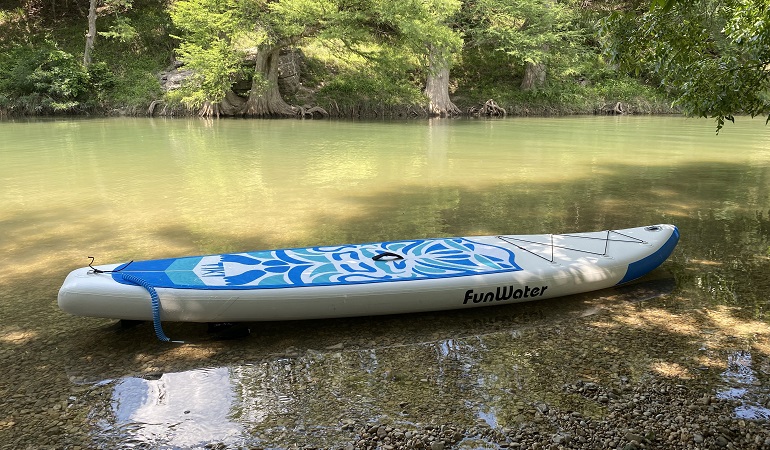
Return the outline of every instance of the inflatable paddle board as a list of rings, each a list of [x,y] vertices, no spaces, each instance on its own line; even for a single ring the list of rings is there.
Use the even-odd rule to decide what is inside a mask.
[[[135,320],[154,320],[158,332],[162,321],[213,322],[265,321],[309,319],[405,313],[477,307],[537,300],[607,288],[639,278],[662,264],[673,251],[679,239],[678,229],[673,225],[662,224],[618,230],[561,234],[483,236],[425,239],[273,250],[141,261],[80,268],[69,273],[58,294],[58,303],[61,309],[73,315]]]

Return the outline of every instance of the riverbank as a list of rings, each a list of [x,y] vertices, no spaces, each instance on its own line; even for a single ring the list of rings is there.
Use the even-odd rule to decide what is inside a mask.
[[[531,92],[525,92],[503,86],[492,89],[479,89],[471,87],[466,91],[459,91],[451,97],[461,112],[456,116],[487,117],[513,117],[589,115],[663,115],[680,113],[662,93],[629,78],[620,80],[606,80],[594,85],[562,84]],[[0,103],[0,118],[27,117],[70,117],[77,116],[96,117],[100,116],[109,117],[121,116],[134,117],[193,117],[199,115],[199,110],[185,106],[164,93],[173,92],[163,80],[167,76],[165,71],[154,74],[145,73],[144,89],[132,94],[106,99],[98,104],[79,104],[67,109],[55,110],[43,104],[41,99],[22,98],[17,101],[9,100]],[[368,100],[365,91],[343,97],[318,96],[316,90],[306,88],[300,95],[296,92],[287,96],[286,100],[296,108],[296,118],[372,119],[385,118],[423,118],[431,116],[423,103],[390,104],[374,103]],[[498,108],[488,111],[483,107],[491,102]],[[122,84],[131,84],[128,79]],[[218,117],[228,117],[226,113]]]
[[[226,76],[228,88],[216,107],[202,92],[195,91],[203,81],[198,76],[183,93],[184,82],[197,73],[179,60],[183,53],[166,5],[135,0],[132,5],[112,5],[115,14],[99,17],[99,33],[91,64],[82,63],[84,21],[83,12],[70,4],[57,13],[46,6],[26,17],[20,10],[0,10],[0,27],[5,31],[0,40],[0,117],[41,116],[193,116],[199,113],[241,117],[254,80],[254,60],[243,59],[237,72]],[[540,83],[523,89],[524,62],[501,53],[487,54],[490,49],[471,47],[453,56],[454,64],[448,76],[448,94],[459,115],[499,115],[518,116],[547,116],[601,114],[669,114],[679,112],[671,106],[670,92],[652,82],[622,72],[604,61],[597,41],[589,44],[574,42],[553,58]],[[369,59],[344,51],[344,45],[332,39],[321,39],[282,49],[277,58],[276,96],[295,108],[288,116],[354,118],[427,117],[431,114],[424,91],[426,66],[381,67]],[[597,20],[602,14],[585,10],[581,27]],[[491,99],[501,109],[479,111]],[[415,59],[402,48],[404,60]]]

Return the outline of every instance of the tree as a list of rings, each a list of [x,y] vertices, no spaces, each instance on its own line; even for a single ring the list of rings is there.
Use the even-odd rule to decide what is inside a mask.
[[[201,115],[238,114],[253,116],[294,116],[299,110],[283,101],[278,85],[278,58],[282,49],[314,34],[324,27],[328,15],[333,13],[337,8],[330,0],[279,0],[273,1],[251,0],[183,0],[175,3],[171,11],[172,20],[183,32],[180,47],[180,59],[195,72],[180,94],[182,101],[191,107],[199,107]],[[238,77],[244,75],[251,76],[252,83],[248,98],[244,103],[232,92],[231,87]],[[250,61],[254,68],[247,72],[243,67],[244,61]]]
[[[459,114],[460,110],[452,102],[449,95],[449,76],[454,55],[461,49],[462,41],[461,34],[451,28],[449,21],[459,10],[461,5],[458,0],[375,0],[368,6],[371,8],[370,17],[363,25],[377,42],[384,47],[397,49],[406,56],[404,62],[417,61],[417,67],[406,67],[402,70],[420,70],[424,75],[424,88],[423,92],[426,97],[429,114],[439,116],[449,116]],[[389,51],[383,47],[383,52]]]
[[[268,3],[266,9],[262,11],[251,9],[251,14],[245,14],[246,18],[261,22],[260,26],[266,31],[266,37],[256,49],[255,62],[255,72],[249,97],[245,105],[244,114],[251,116],[287,116],[296,115],[300,109],[286,103],[281,96],[278,84],[278,58],[281,50],[321,31],[327,24],[338,7],[332,0],[281,0],[272,3]],[[254,6],[260,4],[259,0],[255,0]]]
[[[428,45],[428,70],[424,92],[428,100],[428,110],[430,114],[441,117],[458,115],[462,112],[451,100],[449,94],[449,81],[451,62],[451,54],[448,54],[447,49],[439,45]]]
[[[219,116],[222,109],[227,110],[229,105],[222,105],[237,76],[243,73],[241,63],[243,52],[238,50],[233,44],[233,38],[237,33],[239,27],[233,12],[226,1],[191,0],[174,2],[169,12],[174,23],[183,33],[178,51],[179,57],[194,74],[186,80],[181,89],[172,96],[177,98],[190,108],[199,108],[200,114],[206,116]],[[262,36],[255,36],[253,40],[260,41]]]
[[[569,27],[570,22],[569,11],[565,6],[552,0],[523,0],[514,2],[507,0],[480,0],[472,2],[467,2],[463,13],[465,33],[470,45],[475,47],[489,49],[491,52],[504,55],[523,72],[521,85],[522,90],[534,90],[543,87],[546,81],[546,70],[555,52],[562,51],[572,45],[576,37]]]
[[[457,14],[461,5],[458,1],[442,1],[435,5],[429,6],[429,11],[433,11],[433,32],[428,35],[430,40],[427,45],[428,65],[428,71],[426,79],[426,86],[424,91],[429,100],[428,109],[431,114],[443,117],[444,116],[459,115],[461,112],[449,97],[449,77],[454,53],[458,53],[462,45],[462,40],[459,33],[451,29],[447,24],[448,19]]]
[[[536,90],[545,86],[547,69],[545,61],[546,58],[525,58],[524,76],[520,88],[525,91],[529,91]],[[552,33],[553,21],[547,20],[538,24],[544,28],[542,34]],[[550,42],[543,42],[540,49],[543,55],[548,55],[550,50]],[[546,10],[550,10],[556,2],[552,0],[548,0],[542,4]],[[523,27],[526,28],[530,26],[532,21],[528,18]]]
[[[737,114],[766,115],[770,122],[770,18],[770,3],[764,0],[654,0],[650,8],[616,13],[606,20],[603,27],[604,44],[610,59],[624,69],[647,77],[651,80],[659,83],[675,97],[674,103],[690,116],[715,118],[718,131]]]
[[[88,31],[86,35],[86,40],[84,52],[83,64],[87,69],[92,62],[92,58],[91,54],[94,48],[97,32],[96,23],[98,12],[97,4],[99,0],[89,0],[88,27]],[[131,9],[132,4],[132,0],[103,0],[103,11],[115,11]],[[130,27],[125,20],[120,23],[123,27],[125,33],[126,26]],[[118,33],[113,31],[107,35],[115,35]]]
[[[91,52],[93,51],[96,32],[96,8],[97,0],[90,0],[89,6],[88,23],[88,31],[86,35],[86,39],[83,62],[83,66],[88,67],[91,63]]]

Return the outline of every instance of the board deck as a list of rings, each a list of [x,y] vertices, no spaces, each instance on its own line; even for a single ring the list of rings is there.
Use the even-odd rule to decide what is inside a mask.
[[[515,262],[515,254],[511,249],[467,238],[447,238],[350,245],[287,249],[133,262],[118,267],[113,275],[115,282],[128,284],[120,274],[129,273],[142,278],[155,287],[183,289],[241,289],[327,286],[454,277],[522,270]]]

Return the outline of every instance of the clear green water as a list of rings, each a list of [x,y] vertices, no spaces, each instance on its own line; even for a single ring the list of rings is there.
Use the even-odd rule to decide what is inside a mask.
[[[0,441],[16,443],[46,435],[59,444],[115,439],[174,446],[211,442],[279,444],[284,441],[338,443],[340,420],[395,420],[436,423],[482,420],[502,427],[516,423],[520,406],[534,399],[560,401],[555,389],[527,383],[544,375],[556,381],[569,378],[562,351],[560,333],[580,335],[639,363],[582,365],[582,377],[637,376],[646,370],[676,371],[682,361],[659,361],[656,353],[631,339],[617,344],[590,335],[605,322],[671,339],[677,356],[704,365],[698,344],[709,336],[733,335],[736,349],[751,350],[757,374],[753,404],[767,402],[768,316],[770,253],[770,129],[762,121],[742,118],[715,137],[713,121],[671,117],[580,117],[493,120],[444,120],[389,122],[115,119],[0,121],[0,364],[13,368],[0,384]],[[123,330],[111,321],[68,317],[56,308],[56,292],[66,274],[96,256],[97,263],[271,248],[477,234],[572,232],[664,223],[678,224],[683,239],[671,259],[644,286],[540,303],[467,312],[282,324],[254,324],[249,340],[212,342],[203,325],[168,324],[165,331],[193,343],[182,347],[158,345],[148,324]],[[712,357],[716,368],[729,362],[721,352]],[[508,401],[499,395],[512,389],[521,395]],[[168,403],[150,402],[161,390]],[[147,374],[165,374],[158,380],[145,380]],[[713,390],[727,382],[716,376]]]

